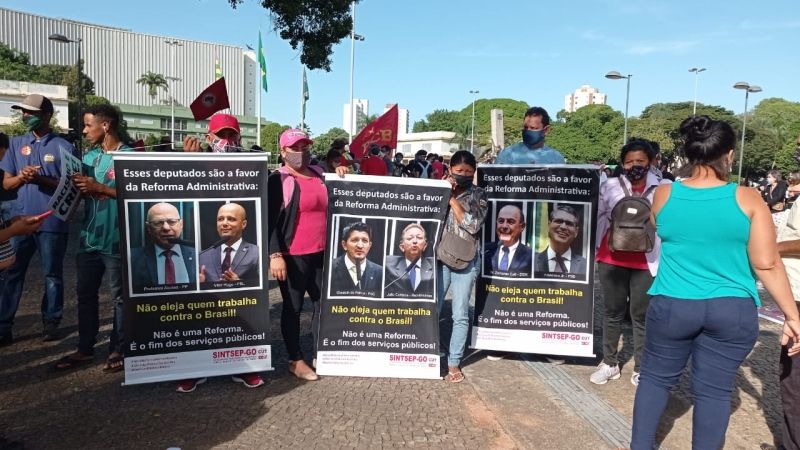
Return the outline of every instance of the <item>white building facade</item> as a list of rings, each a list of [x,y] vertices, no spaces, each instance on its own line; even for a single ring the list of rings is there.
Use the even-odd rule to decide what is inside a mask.
[[[78,58],[78,44],[53,41],[48,38],[51,34],[61,34],[72,40],[80,40],[81,58],[84,62],[84,73],[94,81],[96,94],[106,98],[113,103],[146,106],[169,104],[170,93],[160,88],[154,100],[148,95],[146,86],[138,85],[135,80],[148,71],[180,79],[173,83],[172,93],[179,104],[187,106],[195,99],[202,89],[215,81],[215,61],[219,62],[225,77],[232,115],[255,116],[255,82],[256,66],[255,55],[240,47],[133,32],[129,30],[48,17],[0,8],[0,41],[14,49],[28,54],[33,65],[49,64],[76,65]],[[171,46],[164,41],[177,41],[179,45]]]
[[[589,85],[583,85],[573,92],[565,96],[564,110],[568,112],[574,112],[581,107],[593,104],[607,104],[607,95],[600,93],[597,89],[592,87]]]
[[[353,102],[355,109],[351,109],[350,103],[344,104],[343,111],[343,124],[342,129],[354,136],[358,134],[358,129],[357,125],[359,116],[368,117],[369,115],[369,101],[366,99],[355,99],[354,97]]]
[[[425,150],[429,153],[434,153],[442,156],[448,160],[452,154],[459,150],[458,144],[453,143],[457,133],[444,131],[437,131],[433,132],[407,133],[399,132],[396,151],[402,153],[406,161],[413,158],[415,153],[420,150]]]

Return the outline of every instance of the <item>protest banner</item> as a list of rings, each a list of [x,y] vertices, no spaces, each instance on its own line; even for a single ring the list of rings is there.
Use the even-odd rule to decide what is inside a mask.
[[[438,283],[435,266],[435,249],[450,197],[451,187],[446,181],[348,175],[343,179],[333,175],[325,175],[329,198],[328,217],[328,243],[324,268],[320,328],[318,335],[317,374],[326,375],[419,378],[440,378],[438,316],[436,298]]]
[[[118,190],[120,238],[123,272],[125,351],[125,383],[132,384],[271,370],[266,243],[267,154],[139,153],[116,151],[113,155]]]
[[[593,356],[593,300],[595,229],[599,188],[599,171],[595,166],[555,165],[542,166],[480,165],[478,169],[479,185],[485,188],[489,201],[489,209],[482,237],[482,258],[480,274],[476,286],[476,306],[471,341],[472,348],[491,350],[578,356]]]
[[[58,186],[48,204],[49,209],[53,211],[53,215],[63,221],[68,221],[76,209],[81,199],[81,193],[77,186],[72,182],[72,175],[82,173],[82,165],[81,160],[65,149],[61,147],[60,151],[61,167],[61,175]]]

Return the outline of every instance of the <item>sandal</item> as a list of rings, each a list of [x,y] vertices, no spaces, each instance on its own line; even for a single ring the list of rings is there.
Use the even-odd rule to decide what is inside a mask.
[[[120,355],[115,356],[111,356],[107,359],[105,364],[102,370],[105,373],[115,373],[124,370],[124,356]]]
[[[78,353],[72,353],[61,358],[54,364],[53,369],[57,371],[64,371],[69,370],[80,367],[86,365],[91,364],[93,360],[93,357],[87,357]],[[83,359],[75,358],[75,355],[78,355],[86,357]]]
[[[459,383],[463,381],[464,381],[465,377],[462,371],[458,370],[459,371],[455,372],[448,371],[448,374],[444,377],[445,381],[452,383]]]

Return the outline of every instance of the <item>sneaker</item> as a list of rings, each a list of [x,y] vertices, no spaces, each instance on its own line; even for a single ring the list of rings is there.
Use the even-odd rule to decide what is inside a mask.
[[[52,323],[48,323],[44,325],[43,337],[43,341],[47,342],[50,341],[55,341],[60,339],[59,335],[58,324]]]
[[[595,384],[602,385],[607,383],[609,379],[615,380],[620,378],[620,370],[618,365],[611,366],[602,362],[598,365],[598,370],[593,373],[590,377],[590,381]]]
[[[207,380],[207,378],[201,378],[197,379],[190,379],[179,381],[177,387],[176,391],[182,393],[189,393],[194,391],[198,385],[205,383]]]
[[[545,355],[541,355],[544,359],[552,365],[562,365],[565,363],[565,359],[549,356]]]
[[[633,372],[630,380],[633,385],[638,387],[639,382],[640,374],[639,372]]]
[[[8,346],[12,345],[14,341],[13,336],[11,332],[9,332],[9,333],[1,335],[0,336],[0,347]]]
[[[246,373],[233,376],[232,377],[233,382],[241,383],[248,388],[256,388],[261,386],[265,384],[263,378],[257,373]]]
[[[498,361],[504,359],[507,354],[508,353],[502,352],[492,352],[487,354],[486,359],[490,361]]]

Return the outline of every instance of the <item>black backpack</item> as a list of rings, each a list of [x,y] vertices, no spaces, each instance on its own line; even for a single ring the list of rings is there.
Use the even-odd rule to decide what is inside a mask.
[[[643,253],[652,251],[655,241],[655,226],[650,222],[651,204],[647,197],[657,186],[650,186],[640,195],[632,194],[620,176],[619,182],[625,195],[613,208],[611,212],[608,245],[612,251],[621,251]]]

